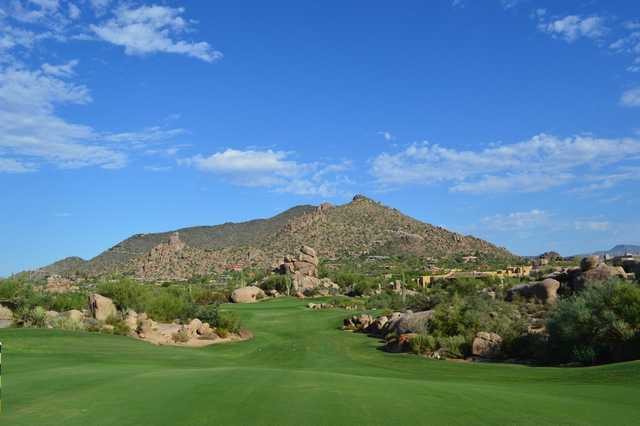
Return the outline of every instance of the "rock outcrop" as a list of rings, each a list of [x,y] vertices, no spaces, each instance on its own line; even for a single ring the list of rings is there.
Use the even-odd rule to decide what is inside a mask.
[[[475,337],[472,343],[472,355],[483,358],[494,358],[500,354],[502,343],[502,337],[495,333],[483,332],[478,332]]]
[[[311,289],[325,289],[328,296],[333,291],[339,290],[339,286],[327,278],[318,279],[318,271],[319,259],[314,249],[306,245],[302,245],[299,249],[297,255],[291,256],[286,256],[279,261],[274,270],[276,273],[290,275],[292,280],[292,287],[294,291],[303,291]]]
[[[231,293],[231,298],[234,303],[254,303],[266,297],[266,295],[263,290],[258,287],[252,286],[248,286],[246,287],[238,288]]]
[[[560,286],[560,282],[551,278],[547,278],[541,282],[532,282],[532,283],[516,285],[507,291],[507,300],[511,301],[516,297],[520,297],[528,300],[535,299],[538,301],[545,303],[555,303],[557,299],[557,293]]]
[[[108,298],[96,293],[89,294],[89,309],[93,318],[99,321],[106,321],[109,317],[117,315],[117,309],[115,305],[112,300]]]

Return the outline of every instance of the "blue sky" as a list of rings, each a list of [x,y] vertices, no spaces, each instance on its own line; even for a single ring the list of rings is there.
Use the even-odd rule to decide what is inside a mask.
[[[89,258],[134,233],[268,217],[296,204],[345,203],[356,193],[364,193],[421,220],[485,238],[520,254],[535,254],[552,249],[568,254],[606,248],[618,243],[640,243],[640,4],[633,1],[586,1],[484,0],[402,1],[247,2],[75,0],[0,0],[0,276],[39,266],[72,254]]]

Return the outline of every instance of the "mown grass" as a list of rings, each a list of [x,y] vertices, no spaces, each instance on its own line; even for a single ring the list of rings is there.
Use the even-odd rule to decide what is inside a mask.
[[[195,349],[154,346],[125,337],[49,330],[0,330],[3,345],[1,425],[91,425],[326,424],[519,424],[636,424],[640,416],[640,361],[590,368],[538,368],[500,364],[475,364],[429,360],[406,354],[388,354],[376,349],[380,342],[362,335],[343,332],[337,329],[347,311],[308,311],[300,301],[289,299],[225,307],[237,311],[256,336],[253,341]]]

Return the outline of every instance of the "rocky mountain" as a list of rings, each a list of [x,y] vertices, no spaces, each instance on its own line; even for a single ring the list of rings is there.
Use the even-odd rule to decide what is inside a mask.
[[[79,274],[92,276],[115,272],[130,274],[142,280],[158,280],[183,279],[216,271],[253,266],[270,266],[287,255],[296,252],[302,244],[314,247],[320,259],[351,258],[363,255],[386,255],[409,254],[425,258],[463,254],[477,254],[490,258],[503,258],[513,256],[507,250],[472,236],[465,236],[419,221],[359,194],[348,204],[336,206],[326,203],[319,206],[306,205],[295,207],[269,219],[260,219],[247,222],[187,228],[169,232],[134,235],[89,261],[68,262],[69,268],[61,271],[60,262],[41,269],[47,271],[54,267],[57,274]]]
[[[589,255],[605,256],[606,255],[615,257],[616,256],[624,256],[625,254],[640,255],[640,245],[620,244],[608,250],[600,251],[588,254]],[[587,255],[581,255],[583,257]]]

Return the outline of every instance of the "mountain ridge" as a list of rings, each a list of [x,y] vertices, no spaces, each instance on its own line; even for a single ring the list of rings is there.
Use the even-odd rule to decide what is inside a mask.
[[[141,280],[186,279],[190,276],[220,271],[230,267],[268,267],[278,259],[293,252],[303,244],[313,246],[321,258],[351,258],[363,255],[381,255],[408,254],[423,258],[478,253],[488,257],[499,258],[514,257],[507,250],[475,237],[462,235],[415,219],[362,195],[356,195],[350,203],[336,206],[326,203],[317,206],[307,205],[296,206],[270,218],[208,226],[197,226],[157,233],[135,234],[89,260],[71,257],[41,268],[35,272],[65,275],[77,274],[95,276],[117,272],[132,275]]]

